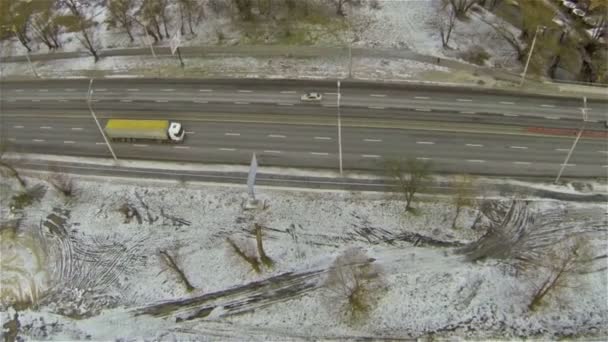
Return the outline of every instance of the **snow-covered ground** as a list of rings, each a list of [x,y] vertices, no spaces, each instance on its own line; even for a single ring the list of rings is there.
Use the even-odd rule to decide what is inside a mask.
[[[607,274],[605,264],[607,228],[604,203],[573,203],[545,200],[512,203],[506,199],[498,202],[496,207],[517,210],[513,224],[550,242],[572,233],[589,237],[593,251],[600,256],[594,272],[577,276],[585,285],[575,289],[563,289],[559,296],[549,298],[537,312],[527,310],[532,285],[511,268],[509,260],[469,262],[458,247],[481,238],[491,221],[470,207],[465,209],[458,220],[456,230],[451,228],[455,208],[447,197],[429,198],[415,204],[419,214],[403,214],[404,203],[387,194],[376,193],[297,191],[262,189],[256,194],[265,207],[246,211],[246,188],[112,178],[74,177],[76,197],[66,198],[50,186],[44,176],[26,179],[29,190],[40,184],[46,191],[44,197],[21,211],[9,211],[13,196],[21,191],[15,181],[3,177],[0,185],[2,273],[2,321],[5,335],[14,331],[26,339],[79,340],[147,339],[170,340],[294,340],[369,337],[453,336],[475,338],[541,337],[605,337],[608,318]],[[376,294],[378,303],[366,319],[352,326],[335,313],[328,289],[323,285],[334,257],[351,248],[360,248],[384,273],[384,290]],[[254,222],[263,226],[264,248],[275,265],[258,274],[231,251],[226,239],[236,242],[245,252],[255,255]],[[195,289],[189,293],[176,274],[159,257],[160,250],[170,252]],[[7,220],[23,217],[17,229],[8,228]],[[10,305],[16,299],[23,304],[32,299],[35,305]]]
[[[314,46],[346,46],[350,41],[354,47],[408,50],[427,55],[462,60],[462,54],[475,47],[483,49],[490,57],[485,63],[489,66],[513,67],[517,65],[513,50],[489,23],[496,18],[490,13],[484,12],[480,15],[472,12],[467,20],[457,21],[448,49],[442,48],[439,31],[433,22],[436,16],[439,0],[381,0],[379,8],[366,5],[354,8],[345,7],[350,29],[336,30],[333,20],[326,24],[297,24],[296,30],[305,30],[309,36],[304,44]],[[246,74],[237,70],[251,68],[253,74],[261,73],[270,77],[289,77],[293,75],[316,77],[335,77],[346,64],[340,55],[305,60],[290,58],[257,59],[253,58],[203,59],[186,61],[186,65],[204,65],[207,70],[219,70],[215,67],[220,64],[219,74],[224,73],[223,69],[235,69],[242,78]],[[251,29],[231,19],[227,11],[216,15],[207,7],[207,16],[195,27],[196,35],[187,35],[183,38],[185,46],[236,45],[261,44],[259,40],[252,41]],[[150,55],[137,58],[104,58],[95,66],[91,58],[81,58],[55,62],[36,63],[42,75],[49,77],[69,74],[69,70],[108,70],[118,72],[128,69],[132,72],[141,74],[158,66],[165,67],[177,64],[176,60],[165,58],[155,61]],[[439,68],[444,72],[446,68],[399,58],[374,59],[360,58],[352,62],[363,78],[398,79],[424,78],[423,72]],[[119,29],[108,29],[104,22],[106,15],[104,8],[99,6],[90,9],[98,23],[95,35],[99,48],[104,49],[146,46],[142,33],[135,27],[136,41],[131,44],[126,34]],[[77,33],[63,33],[60,39],[66,43],[59,51],[86,51],[78,42]],[[1,54],[5,56],[25,54],[24,48],[14,39],[3,43]],[[4,75],[27,75],[31,72],[28,66],[8,63],[4,67]],[[273,35],[272,26],[254,29],[254,36],[267,34],[265,40],[274,44],[286,44]],[[45,47],[35,43],[35,53],[47,53]],[[178,30],[174,23],[168,27],[170,32]],[[515,28],[503,23],[510,31],[517,32]],[[157,45],[168,46],[168,40],[164,40]],[[198,76],[206,75],[202,71]]]

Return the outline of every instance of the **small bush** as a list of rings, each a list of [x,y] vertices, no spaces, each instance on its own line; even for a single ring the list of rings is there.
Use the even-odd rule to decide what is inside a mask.
[[[41,185],[37,185],[33,187],[12,197],[11,207],[18,210],[21,210],[31,205],[35,202],[40,201],[44,196],[46,192],[46,188]]]
[[[478,65],[484,65],[486,60],[487,60],[491,57],[480,45],[476,45],[461,53],[460,57],[466,61]]]
[[[73,180],[68,175],[61,173],[56,173],[49,177],[48,182],[59,192],[66,197],[73,197],[75,194],[75,188]]]

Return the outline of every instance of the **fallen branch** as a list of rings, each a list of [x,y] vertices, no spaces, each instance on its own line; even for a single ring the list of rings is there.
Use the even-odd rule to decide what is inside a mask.
[[[260,273],[261,271],[258,259],[255,257],[250,257],[245,254],[236,244],[236,243],[229,238],[225,239],[230,246],[231,246],[235,253],[249,264],[256,273]]]
[[[256,223],[254,224],[255,230],[257,247],[258,253],[260,257],[261,262],[267,267],[271,268],[274,264],[274,262],[271,258],[267,256],[263,247],[262,234],[262,227],[258,224]]]

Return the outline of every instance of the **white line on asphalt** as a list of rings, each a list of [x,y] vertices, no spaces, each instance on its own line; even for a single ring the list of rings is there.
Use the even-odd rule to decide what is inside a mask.
[[[235,104],[244,105],[251,104],[248,102],[240,102],[236,101],[238,102],[234,102]]]
[[[148,147],[148,145],[144,144],[133,144],[134,147]]]
[[[425,157],[416,157],[417,160],[430,160],[433,158]]]
[[[174,91],[176,90],[171,88],[167,88],[165,89],[161,89],[161,91],[166,91],[169,92]]]
[[[370,94],[371,97],[385,97],[388,95],[384,94]]]
[[[62,99],[57,100],[60,102],[68,102],[68,100]]]
[[[476,112],[472,111],[460,111],[461,114],[476,114]]]
[[[510,146],[511,149],[528,149],[528,147],[524,146]]]
[[[166,100],[157,100],[154,102],[161,103],[166,103],[170,101]]]
[[[96,142],[96,145],[105,145],[105,142]]]
[[[35,102],[39,102],[42,100],[38,99],[33,99],[30,101]]]
[[[524,165],[529,165],[532,163],[530,162],[516,161],[512,163],[515,163],[513,164]]]
[[[286,94],[294,94],[297,92],[295,91],[282,91],[279,93]]]
[[[429,112],[432,110],[430,109],[418,108],[414,109],[417,111]]]
[[[91,102],[98,102],[101,100],[96,99],[92,99]],[[67,103],[67,100],[66,101]]]
[[[512,105],[516,104],[514,102],[506,101],[501,101],[498,103],[508,105]]]
[[[292,106],[295,104],[291,103],[276,103],[280,106]]]
[[[561,118],[558,116],[545,116],[546,119],[556,120]]]
[[[322,152],[309,152],[313,155],[317,155],[322,156],[320,155],[324,156],[328,155],[328,153]]]
[[[382,140],[380,139],[364,139],[365,142],[382,142]]]
[[[95,91],[102,92],[104,92],[108,90],[105,88],[98,88],[96,89],[95,90]]]
[[[559,164],[563,166],[565,165],[567,167],[572,167],[577,165],[575,164],[565,164],[561,163],[563,164]]]
[[[200,92],[213,92],[213,90],[211,89],[199,89]]]
[[[567,152],[570,150],[566,148],[558,148],[556,149],[555,150],[555,151],[562,152]]]
[[[364,158],[380,158],[380,156],[378,155],[362,154],[364,155],[360,155]]]
[[[175,149],[188,149],[191,147],[189,146],[174,146]]]
[[[508,113],[503,113],[504,116],[513,117],[517,117],[520,115],[516,114]]]
[[[470,99],[457,99],[458,102],[471,102],[474,100]]]
[[[608,154],[608,151],[597,151],[598,153],[607,154]]]
[[[418,99],[423,99],[427,100],[425,99],[430,99],[430,97],[422,96],[416,96],[413,98]]]
[[[197,103],[208,103],[208,101],[200,100],[195,100],[192,102]]]
[[[132,100],[122,100],[119,102],[124,102],[129,103],[127,102],[132,102]]]
[[[385,109],[385,107],[379,106],[368,106],[368,108],[373,109]]]
[[[38,91],[43,92],[48,92],[48,89],[41,89]]]
[[[240,136],[240,133],[235,133],[229,132],[224,134],[227,136]]]
[[[285,135],[271,134],[266,137],[273,138],[286,138],[286,136]]]
[[[74,141],[64,141],[64,144],[73,144],[76,142]]]
[[[137,88],[129,88],[131,89],[127,89],[127,91],[136,92],[141,90]]]
[[[52,127],[48,126],[41,126],[40,129],[52,129]]]
[[[63,90],[70,92],[72,92],[76,90],[77,89],[71,88],[66,88]]]
[[[434,142],[426,141],[417,141],[416,144],[426,144],[430,145],[435,144]]]
[[[78,127],[74,127],[70,129],[75,131],[77,130],[80,131],[84,129],[79,127]]]
[[[8,138],[9,141],[11,141],[15,142],[16,140],[16,138]]]
[[[331,138],[329,137],[321,137],[317,136],[313,138],[316,140],[331,140]]]
[[[275,150],[265,150],[262,152],[267,153],[273,153],[277,154],[281,153],[281,151]]]
[[[40,139],[33,139],[34,142],[43,142],[46,140]]]
[[[238,90],[239,93],[251,93],[254,91],[250,90]]]
[[[607,165],[603,165],[602,167],[604,168],[608,168],[608,163]],[[10,139],[9,138],[9,140],[10,140]]]
[[[484,147],[484,145],[482,144],[472,144],[468,143],[470,144],[466,144],[466,146],[471,147]]]
[[[17,126],[13,126],[13,128],[20,129],[24,128],[24,126],[20,125],[15,125]]]
[[[224,151],[234,151],[237,149],[233,148],[219,148],[219,150]]]
[[[542,106],[540,107],[551,108],[555,108],[555,105],[543,104],[539,106]]]
[[[15,89],[16,92],[22,92],[25,90],[21,89]]]
[[[187,131],[184,133],[189,134],[195,134],[195,132],[193,131]]]
[[[474,163],[483,163],[486,161],[484,160],[479,160],[474,159],[470,160],[466,160],[469,162]]]

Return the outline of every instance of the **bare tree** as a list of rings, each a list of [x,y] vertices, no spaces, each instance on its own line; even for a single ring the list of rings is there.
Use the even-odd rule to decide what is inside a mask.
[[[120,27],[124,28],[129,37],[132,43],[134,39],[132,32],[133,22],[133,18],[131,14],[134,8],[135,4],[134,0],[109,0],[107,5],[109,17],[106,21],[111,27]]]
[[[459,17],[463,17],[469,10],[472,6],[479,2],[479,0],[449,0],[449,3],[457,16]]]
[[[431,164],[427,161],[415,159],[408,159],[404,161],[396,160],[389,161],[386,163],[388,175],[393,180],[393,186],[397,192],[403,195],[406,202],[406,211],[412,211],[413,209],[411,205],[414,199],[415,195],[426,187],[426,182],[430,179]]]
[[[31,40],[28,35],[28,32],[34,7],[34,2],[16,1],[8,1],[7,3],[3,3],[0,10],[5,13],[2,16],[2,25],[5,30],[12,33],[27,50],[28,52],[32,52],[30,45]]]
[[[239,14],[244,21],[250,21],[253,17],[252,9],[253,5],[253,1],[251,0],[233,0],[233,2],[236,6]]]
[[[329,290],[327,304],[331,310],[345,318],[348,322],[355,323],[367,317],[376,304],[379,298],[383,293],[385,289],[385,283],[382,270],[378,265],[373,263],[362,250],[356,248],[352,248],[347,250],[336,258],[328,272],[324,287]]]
[[[13,165],[10,161],[0,159],[0,169],[0,173],[8,177],[12,177],[16,179],[19,183],[22,188],[26,188],[26,183],[24,179],[20,175],[17,169]],[[0,144],[0,158],[5,152],[8,147],[4,144]]]
[[[81,43],[91,54],[97,63],[100,59],[97,51],[97,43],[95,39],[95,31],[94,29],[95,23],[93,19],[88,17],[86,13],[86,7],[91,5],[88,1],[82,0],[60,0],[62,5],[68,8],[71,14],[74,28],[80,31],[80,36],[77,37]]]
[[[274,265],[274,261],[269,257],[267,255],[265,252],[263,245],[262,234],[262,226],[256,223],[254,224],[258,254],[262,263],[263,264],[267,267],[271,267]]]
[[[155,42],[164,38],[160,27],[161,20],[159,14],[161,10],[160,7],[160,3],[156,0],[143,0],[140,7],[137,11],[137,15],[141,17],[142,24],[146,29],[147,33],[151,35],[154,38]],[[167,31],[167,39],[169,37]]]
[[[585,272],[593,258],[587,241],[580,237],[566,240],[550,249],[540,260],[535,260],[527,261],[530,267],[527,270],[529,279],[532,284],[533,291],[528,306],[529,310],[536,310],[544,301],[546,297],[552,294],[557,294],[560,289],[569,288],[577,288],[581,286],[580,280],[581,274]]]
[[[453,199],[453,203],[455,207],[456,212],[452,224],[452,228],[456,227],[457,220],[461,212],[464,207],[471,207],[475,202],[474,198],[473,183],[471,177],[468,175],[461,175],[454,183],[454,189],[455,193]]]
[[[443,48],[448,48],[449,41],[451,37],[451,34],[455,26],[456,20],[456,12],[452,5],[446,5],[441,7],[435,19],[435,23],[439,31],[442,43]]]

